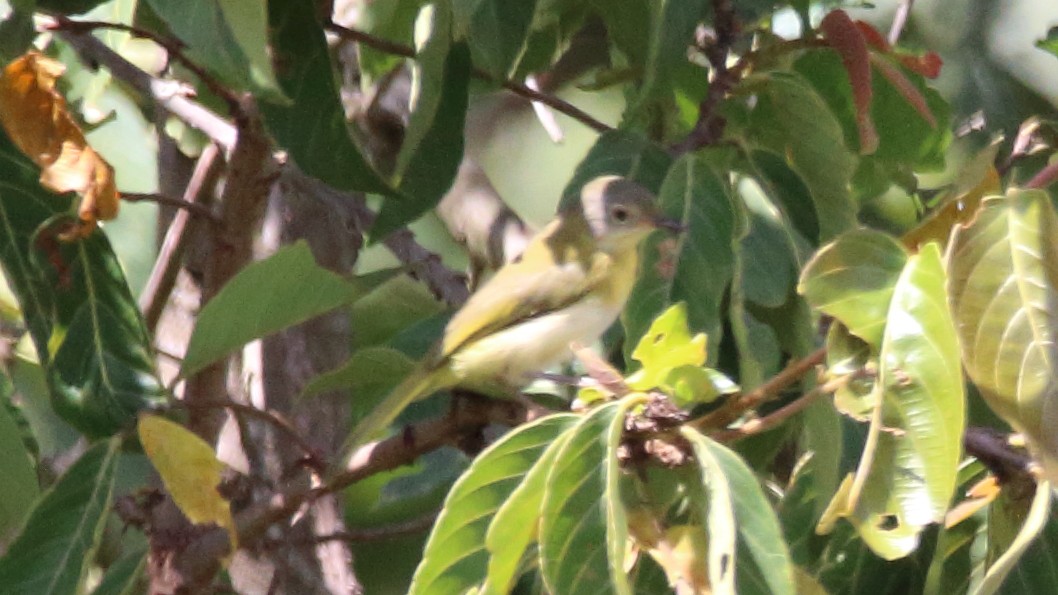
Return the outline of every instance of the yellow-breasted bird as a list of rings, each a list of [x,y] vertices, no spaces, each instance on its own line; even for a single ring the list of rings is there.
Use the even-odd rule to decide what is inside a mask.
[[[533,381],[533,374],[571,357],[570,343],[589,344],[597,340],[621,312],[633,286],[637,271],[639,242],[658,227],[678,232],[683,226],[661,214],[652,194],[636,183],[613,175],[594,179],[583,187],[579,200],[534,236],[521,256],[503,267],[466,302],[446,326],[443,336],[411,374],[357,425],[346,444],[350,447],[361,445],[390,424],[407,405],[438,390],[455,387],[493,396],[509,395]]]

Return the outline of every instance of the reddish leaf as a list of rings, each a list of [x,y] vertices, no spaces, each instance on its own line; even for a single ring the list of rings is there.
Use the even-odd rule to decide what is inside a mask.
[[[830,44],[840,55],[851,85],[856,112],[856,120],[860,138],[860,154],[870,154],[877,150],[879,139],[869,112],[873,93],[871,79],[870,56],[864,36],[861,31],[843,10],[834,10],[826,15],[821,22],[821,30]]]
[[[917,112],[933,127],[937,126],[936,119],[928,106],[924,96],[905,75],[901,70],[882,56],[877,54],[870,54],[871,62]]]
[[[931,51],[921,56],[917,56],[905,54],[897,54],[896,57],[904,67],[925,77],[930,79],[934,79],[938,77],[943,63],[939,55]]]
[[[934,79],[938,77],[942,66],[942,61],[938,54],[931,51],[919,56],[896,50],[891,46],[881,33],[870,24],[863,21],[857,20],[855,24],[864,38],[868,46],[882,53],[892,55],[895,59],[899,60],[904,67],[927,78]]]
[[[886,53],[890,53],[893,49],[883,35],[875,28],[870,24],[861,20],[856,20],[855,25],[859,30],[865,41],[868,45],[881,52]]]

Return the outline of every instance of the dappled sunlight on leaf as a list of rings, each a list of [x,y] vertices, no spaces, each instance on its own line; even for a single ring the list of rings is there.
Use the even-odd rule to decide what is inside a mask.
[[[46,188],[57,193],[74,192],[81,194],[82,199],[78,212],[82,225],[79,234],[83,236],[91,232],[98,220],[114,219],[119,208],[113,169],[88,143],[67,109],[66,101],[55,90],[56,81],[66,68],[61,64],[36,52],[29,52],[6,66],[0,80],[0,123],[16,146],[42,168],[40,182]]]

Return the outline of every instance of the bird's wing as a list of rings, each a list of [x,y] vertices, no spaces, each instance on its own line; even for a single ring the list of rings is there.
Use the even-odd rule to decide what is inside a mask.
[[[534,242],[527,249],[523,259],[508,264],[474,294],[447,325],[438,355],[443,358],[451,355],[469,342],[533,317],[569,306],[594,289],[604,278],[612,259],[606,254],[589,250],[585,253],[579,253],[574,249],[556,259],[555,247]]]

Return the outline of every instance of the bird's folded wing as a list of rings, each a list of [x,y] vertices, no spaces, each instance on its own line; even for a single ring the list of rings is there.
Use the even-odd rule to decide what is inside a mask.
[[[441,345],[440,357],[448,357],[468,343],[533,317],[564,308],[583,298],[603,281],[612,262],[607,255],[596,251],[585,259],[574,258],[562,263],[543,261],[543,257],[534,258],[527,249],[526,259],[508,264],[473,295],[447,326]]]

